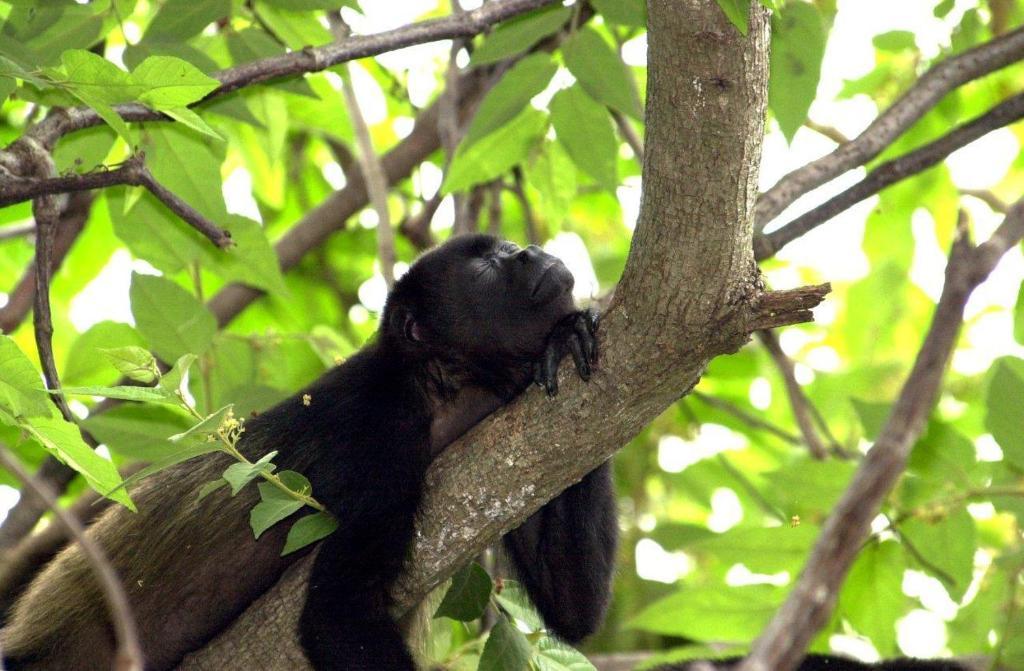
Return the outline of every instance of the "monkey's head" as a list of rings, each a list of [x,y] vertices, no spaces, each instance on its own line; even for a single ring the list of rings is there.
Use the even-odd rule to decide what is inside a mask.
[[[547,336],[558,321],[576,310],[571,293],[574,281],[567,267],[557,258],[532,245],[524,248],[488,235],[459,235],[419,258],[396,284],[388,298],[382,321],[381,334],[386,341],[412,356],[433,357],[453,363],[469,363],[472,367],[493,365],[500,362],[531,361],[542,353]]]

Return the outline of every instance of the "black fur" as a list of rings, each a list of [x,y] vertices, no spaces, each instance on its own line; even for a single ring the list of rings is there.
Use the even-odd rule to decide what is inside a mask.
[[[298,394],[248,423],[240,448],[253,458],[276,448],[278,468],[301,471],[311,480],[314,495],[339,519],[340,528],[323,542],[314,563],[300,625],[300,639],[315,670],[412,671],[414,663],[389,612],[389,588],[401,570],[413,533],[425,469],[438,450],[536,379],[554,393],[558,359],[569,351],[585,378],[597,357],[592,320],[574,308],[571,297],[572,277],[561,263],[533,246],[523,250],[485,235],[459,236],[417,261],[390,294],[377,340]],[[140,514],[111,509],[90,531],[103,545],[125,581],[138,621],[149,671],[173,667],[187,651],[200,647],[276,580],[293,557],[277,557],[289,524],[278,524],[256,543],[248,529],[247,512],[254,502],[253,486],[232,499],[220,491],[197,505],[194,496],[201,484],[217,477],[228,461],[219,457],[183,464],[150,479],[135,494]],[[506,539],[509,554],[530,595],[555,634],[576,641],[599,626],[608,598],[616,534],[614,503],[607,465],[564,493]],[[60,554],[22,596],[0,638],[9,669],[75,670],[109,668],[113,642],[100,595],[76,547]]]
[[[952,660],[926,660],[907,658],[887,660],[874,664],[869,664],[843,657],[831,655],[809,654],[795,671],[969,671],[966,667]],[[662,665],[651,671],[697,671],[702,663],[696,662]],[[741,658],[736,657],[704,663],[704,665],[711,664],[714,669],[721,671],[728,671],[738,668]]]

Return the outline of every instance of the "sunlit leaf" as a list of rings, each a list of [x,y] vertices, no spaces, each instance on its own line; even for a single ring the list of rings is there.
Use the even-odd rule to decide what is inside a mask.
[[[317,512],[305,516],[296,521],[289,531],[281,556],[290,554],[322,539],[334,532],[338,527],[338,520],[328,513]]]
[[[547,115],[528,107],[513,120],[467,147],[461,146],[456,153],[443,182],[442,191],[446,193],[461,191],[477,184],[488,182],[503,174],[526,158],[531,148],[540,140],[547,125]]]
[[[809,108],[816,95],[828,32],[826,23],[821,13],[814,5],[803,2],[789,2],[784,11],[773,16],[772,37],[772,52],[770,62],[769,106],[786,138],[791,142],[797,130],[806,121]]]
[[[15,416],[34,417],[49,417],[51,413],[51,405],[39,372],[10,337],[0,335],[0,406]]]
[[[531,99],[546,87],[557,69],[549,54],[538,53],[527,56],[509,70],[495,86],[489,91],[480,104],[467,131],[463,142],[467,146],[503,125],[518,115]]]
[[[572,9],[568,7],[556,6],[545,8],[500,24],[491,34],[486,37],[473,53],[470,65],[479,66],[493,63],[525,51],[545,37],[554,33],[562,27],[570,17]]]
[[[130,292],[132,310],[138,331],[146,340],[152,350],[163,360],[170,361],[186,353],[201,354],[207,349],[217,328],[216,320],[209,310],[178,285],[161,277],[133,274]]]
[[[303,503],[291,497],[270,483],[264,482],[258,484],[261,500],[250,512],[250,525],[255,537],[259,538],[266,530],[295,513],[303,507]]]
[[[642,119],[642,111],[631,72],[612,48],[595,30],[589,27],[581,27],[563,44],[563,54],[566,65],[586,92],[593,98],[603,104],[639,120]]]
[[[583,91],[579,84],[557,92],[550,103],[551,120],[558,138],[578,167],[593,178],[604,188],[613,190],[618,186],[617,167],[618,143],[610,116],[606,110]]]

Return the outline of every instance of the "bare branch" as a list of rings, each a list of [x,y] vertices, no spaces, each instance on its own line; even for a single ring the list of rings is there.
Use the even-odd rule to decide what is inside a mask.
[[[740,671],[789,671],[797,666],[810,640],[828,619],[845,576],[856,556],[884,499],[902,474],[910,451],[934,405],[944,373],[962,324],[964,307],[972,291],[986,279],[1004,253],[1024,237],[1024,202],[1023,198],[1013,206],[1003,222],[988,241],[974,248],[968,240],[965,217],[961,216],[958,233],[946,268],[945,283],[928,332],[909,375],[874,445],[868,452],[848,488],[830,516],[792,593],[754,645],[751,655],[740,665]]]
[[[797,445],[801,443],[801,438],[777,426],[766,421],[760,417],[729,401],[695,390],[689,395],[712,407],[718,409],[735,417],[752,428],[767,432],[792,445]]]
[[[876,119],[856,138],[839,146],[831,153],[787,174],[759,198],[755,210],[755,232],[759,233],[787,207],[799,197],[851,169],[864,164],[876,156],[933,107],[949,92],[967,82],[984,76],[1024,58],[1024,27],[1018,29],[961,54],[948,58],[932,67],[896,102]]]
[[[76,192],[120,185],[143,186],[183,220],[222,249],[233,245],[229,232],[218,227],[187,203],[160,184],[145,166],[141,154],[131,157],[115,169],[45,178],[17,178],[0,182],[0,207],[48,195]]]
[[[115,571],[98,545],[85,533],[85,529],[73,515],[59,505],[55,497],[46,485],[39,482],[28,473],[5,445],[0,444],[0,463],[30,491],[45,502],[58,521],[77,542],[98,580],[109,609],[117,642],[117,650],[114,669],[118,671],[142,671],[143,656],[129,602]]]
[[[992,131],[1024,117],[1024,94],[1019,94],[1001,103],[984,114],[956,128],[942,137],[875,168],[861,181],[808,212],[769,234],[762,234],[755,237],[755,256],[759,261],[771,257],[787,244],[801,236],[857,203],[908,177],[919,173],[937,164],[954,151]]]
[[[771,331],[763,330],[756,334],[770,355],[783,378],[790,404],[805,444],[814,458],[821,460],[827,456],[827,451],[816,431],[810,409],[810,403],[796,379],[794,365],[782,349],[775,334]]]

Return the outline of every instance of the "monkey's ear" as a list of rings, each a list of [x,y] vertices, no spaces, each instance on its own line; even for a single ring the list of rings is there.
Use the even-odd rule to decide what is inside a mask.
[[[411,314],[406,313],[403,328],[403,336],[409,341],[418,343],[424,341],[422,329],[417,321]]]

